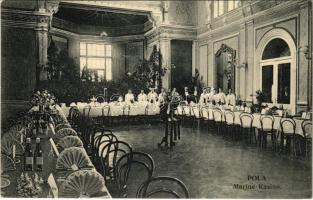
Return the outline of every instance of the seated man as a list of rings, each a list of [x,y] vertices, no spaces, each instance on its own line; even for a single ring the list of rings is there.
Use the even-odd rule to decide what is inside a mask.
[[[221,88],[219,88],[219,92],[220,93],[216,94],[216,98],[215,102],[219,104],[225,104],[226,102],[226,95],[224,93]]]
[[[207,87],[206,90],[207,96],[206,94],[207,98],[207,102],[212,102],[213,100],[213,91],[214,87],[211,91],[211,87]]]
[[[144,92],[144,90],[141,90],[140,94],[138,96],[138,102],[146,102],[147,100],[147,96]]]
[[[188,87],[184,87],[184,98],[187,102],[188,100],[189,94]]]
[[[167,102],[167,94],[164,88],[161,88],[161,91],[158,97],[158,102],[161,104],[165,102],[166,100]]]
[[[151,103],[153,103],[157,101],[158,96],[156,92],[155,93],[154,88],[150,88],[150,92],[148,94],[148,101]]]
[[[207,89],[205,88],[204,87],[200,96],[199,103],[201,105],[205,105],[207,103],[208,99]]]
[[[197,102],[199,98],[198,90],[197,86],[194,86],[194,90],[193,94],[196,99]]]
[[[121,94],[118,98],[117,103],[118,105],[122,105],[123,101],[123,96]]]
[[[126,104],[130,104],[134,103],[134,96],[132,92],[133,91],[129,89],[127,94],[125,96],[125,100]]]
[[[236,98],[234,92],[233,94],[231,88],[230,90],[229,88],[228,93],[226,97],[226,105],[228,105],[235,106],[236,104]]]

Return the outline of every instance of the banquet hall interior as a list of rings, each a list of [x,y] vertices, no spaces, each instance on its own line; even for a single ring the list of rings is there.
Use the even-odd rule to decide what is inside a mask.
[[[139,1],[3,0],[1,4],[1,197],[138,198],[312,198],[312,43],[313,12],[311,0],[259,0]]]

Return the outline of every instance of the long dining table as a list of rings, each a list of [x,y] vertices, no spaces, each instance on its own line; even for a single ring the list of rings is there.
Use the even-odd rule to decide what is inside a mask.
[[[38,136],[41,140],[41,146],[43,154],[43,166],[42,171],[31,171],[25,172],[23,168],[23,155],[17,155],[15,161],[16,169],[11,171],[1,173],[2,180],[3,178],[9,180],[10,184],[7,187],[1,188],[1,196],[10,198],[15,197],[19,197],[17,192],[18,184],[18,180],[21,176],[21,175],[26,173],[32,176],[36,174],[43,179],[43,183],[41,186],[42,191],[35,197],[43,198],[52,197],[52,193],[47,181],[49,176],[52,174],[55,180],[56,184],[59,189],[68,176],[76,170],[62,170],[56,169],[56,165],[58,157],[54,152],[51,144],[50,139],[54,137],[55,132],[53,124],[49,124],[47,132],[48,133]],[[69,123],[68,122],[62,109],[58,106],[55,107],[59,116],[63,119],[65,123]],[[106,187],[102,188],[102,194],[100,198],[112,198],[110,193]],[[34,150],[36,145],[33,140],[31,144]],[[38,110],[37,108],[32,108],[31,112]],[[93,167],[87,170],[97,170]]]
[[[70,108],[75,105],[79,109],[81,113],[85,113],[88,108],[89,110],[89,117],[113,116],[117,116],[126,115],[125,108],[127,107],[129,111],[129,116],[144,115],[155,115],[160,114],[160,107],[158,103],[152,104],[145,102],[136,102],[132,104],[128,105],[124,103],[113,102],[104,104],[94,103],[78,103],[76,104],[72,103],[70,107],[62,106],[61,108],[65,116],[68,116]],[[247,112],[238,106],[234,107],[222,106],[218,106],[194,104],[188,105],[178,105],[176,112],[175,110],[176,115],[181,116],[191,116],[200,119],[210,120],[214,120],[213,110],[217,108],[217,109],[221,110],[223,115],[222,120],[228,122],[229,119],[225,119],[224,116],[225,111],[232,110],[235,116],[234,120],[234,124],[239,125],[241,124],[240,117],[240,113]],[[295,133],[299,135],[304,136],[301,124],[306,119],[300,118],[293,118],[296,124]],[[261,129],[261,123],[260,119],[262,114],[260,113],[252,113],[253,119],[252,125],[254,128]],[[281,131],[280,121],[283,117],[278,115],[274,115],[274,124],[273,129],[277,131]]]

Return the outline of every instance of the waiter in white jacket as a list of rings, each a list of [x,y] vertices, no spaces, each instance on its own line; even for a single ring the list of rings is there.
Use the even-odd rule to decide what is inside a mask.
[[[235,106],[236,104],[236,98],[234,92],[233,94],[231,88],[230,90],[229,88],[228,93],[226,97],[226,105],[228,105]]]
[[[133,93],[132,94],[132,90],[129,89],[127,94],[125,96],[125,100],[126,104],[130,104],[134,103],[134,98],[135,100]]]
[[[138,96],[138,102],[146,102],[147,100],[147,96],[144,92],[144,90],[141,90],[140,94]]]

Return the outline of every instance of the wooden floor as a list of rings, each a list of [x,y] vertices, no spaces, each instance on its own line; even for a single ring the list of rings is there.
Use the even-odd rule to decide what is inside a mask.
[[[311,162],[307,159],[291,158],[290,156],[274,153],[270,150],[262,150],[254,145],[247,145],[240,141],[227,140],[216,134],[210,133],[204,128],[192,128],[182,127],[182,138],[172,150],[167,150],[158,148],[157,143],[161,140],[164,130],[162,124],[157,125],[131,125],[128,131],[126,127],[112,128],[119,139],[127,142],[132,146],[135,151],[142,151],[151,154],[155,161],[156,165],[156,171],[155,175],[166,175],[176,177],[182,180],[187,186],[189,190],[191,198],[310,198],[312,191],[311,179],[312,179],[311,168]],[[243,189],[248,185],[249,189]],[[138,172],[138,178],[141,172]]]

